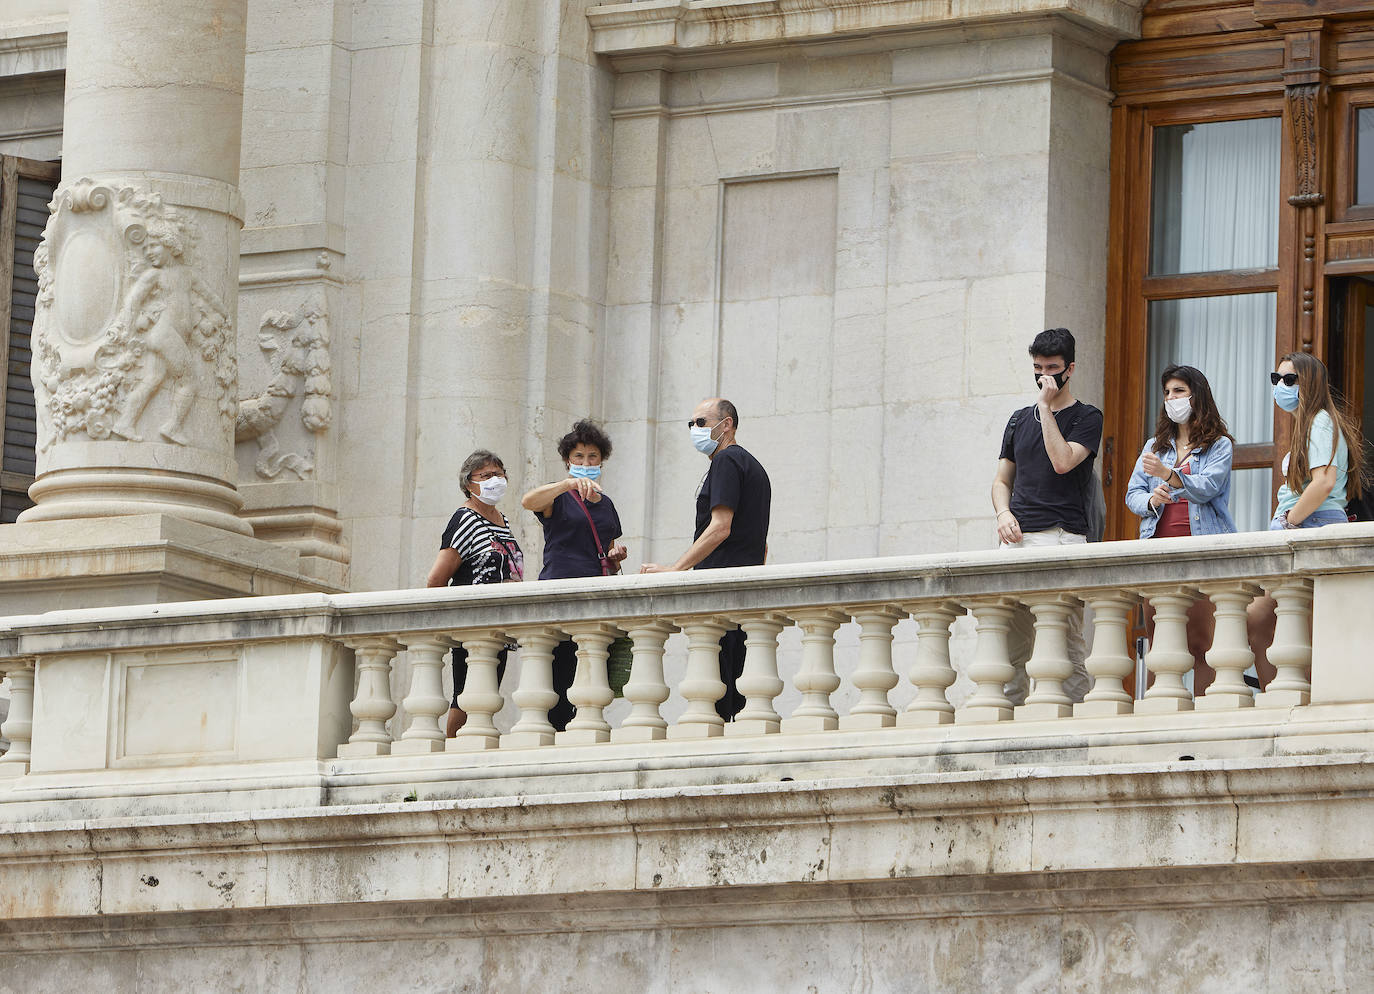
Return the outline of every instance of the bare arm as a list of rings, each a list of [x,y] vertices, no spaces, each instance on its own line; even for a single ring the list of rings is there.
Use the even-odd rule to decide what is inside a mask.
[[[443,548],[439,552],[427,577],[426,587],[439,587],[446,586],[461,563],[461,556],[457,550],[452,548]]]
[[[1047,404],[1041,402],[1039,409],[1044,445],[1056,474],[1063,475],[1069,473],[1087,457],[1089,450],[1079,442],[1067,442],[1062,435],[1057,422]]]
[[[997,532],[999,541],[1009,544],[1016,544],[1021,541],[1022,535],[1018,521],[1009,509],[1016,469],[1016,462],[1002,457],[999,461],[991,492],[992,501],[997,519]]]
[[[575,478],[570,477],[532,490],[526,493],[522,499],[522,508],[548,516],[554,502],[562,493],[576,491],[588,502],[597,503],[601,500],[602,490],[596,482],[589,479]]]
[[[647,573],[690,570],[714,551],[731,534],[734,510],[726,505],[718,505],[712,509],[711,519],[706,528],[689,549],[671,566],[665,567],[652,563],[644,563],[640,571]]]

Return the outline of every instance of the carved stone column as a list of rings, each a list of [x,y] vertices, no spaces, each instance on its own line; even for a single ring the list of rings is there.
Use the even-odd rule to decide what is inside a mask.
[[[242,503],[233,486],[237,382],[235,327],[239,239],[243,209],[238,187],[245,45],[245,0],[71,0],[62,179],[35,266],[39,280],[32,369],[38,413],[37,479],[30,492],[37,505],[20,516],[25,522],[153,513],[185,518],[244,534],[252,529],[235,515]]]

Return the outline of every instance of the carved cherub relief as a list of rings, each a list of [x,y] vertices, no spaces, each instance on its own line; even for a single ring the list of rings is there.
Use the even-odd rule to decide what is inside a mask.
[[[172,444],[188,444],[186,420],[198,396],[215,396],[222,426],[227,431],[235,410],[236,361],[232,350],[232,323],[223,304],[197,272],[191,256],[199,232],[193,222],[165,204],[157,194],[130,187],[114,190],[83,179],[56,193],[44,241],[34,255],[39,287],[36,318],[34,380],[39,409],[39,449],[43,452],[78,431],[97,441],[114,437],[141,442],[139,423],[153,400],[165,391],[169,396],[159,434]]]
[[[187,444],[182,429],[198,389],[194,359],[190,346],[195,329],[207,310],[221,321],[228,317],[213,294],[184,262],[184,244],[175,226],[162,220],[149,224],[141,247],[146,264],[127,293],[120,319],[141,344],[135,379],[125,398],[122,414],[111,433],[135,441],[142,440],[135,427],[152,397],[165,386],[173,391],[172,414],[160,428],[161,437],[178,444]]]

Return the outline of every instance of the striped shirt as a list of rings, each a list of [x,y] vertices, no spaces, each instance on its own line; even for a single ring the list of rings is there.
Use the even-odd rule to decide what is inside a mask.
[[[441,547],[457,549],[461,558],[459,566],[451,578],[448,585],[464,585],[494,583],[523,579],[523,555],[504,515],[500,525],[494,524],[469,507],[459,507],[443,531]]]

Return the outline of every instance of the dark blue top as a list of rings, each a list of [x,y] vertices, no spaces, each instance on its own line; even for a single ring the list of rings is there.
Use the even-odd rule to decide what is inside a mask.
[[[555,579],[603,575],[592,530],[586,516],[571,493],[562,493],[553,501],[550,515],[534,512],[544,531],[543,566],[538,579]],[[585,502],[596,526],[603,550],[608,552],[613,542],[622,535],[622,527],[614,505],[609,496],[603,494],[598,502]]]

